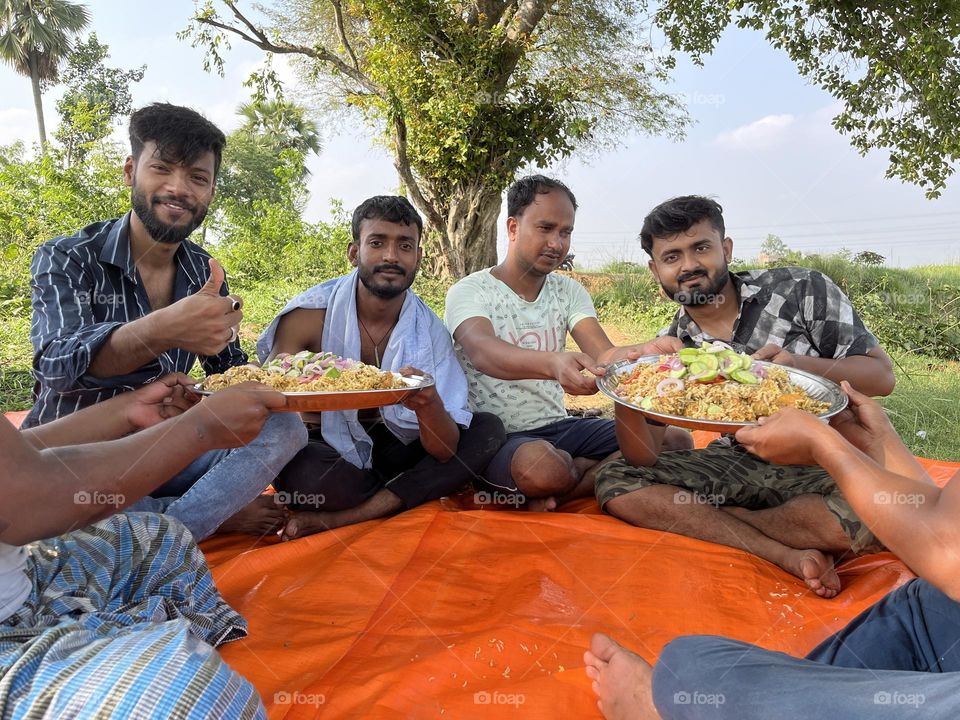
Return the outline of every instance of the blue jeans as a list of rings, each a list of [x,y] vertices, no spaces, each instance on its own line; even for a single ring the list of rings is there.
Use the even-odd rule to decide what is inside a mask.
[[[217,450],[204,453],[173,478],[152,493],[128,508],[129,512],[157,512],[175,517],[187,527],[197,542],[213,534],[220,525],[261,494],[283,468],[307,443],[307,431],[298,413],[275,413],[268,418],[257,438],[246,446],[230,450]]]
[[[884,720],[916,716],[948,720],[960,718],[960,605],[924,580],[914,580],[885,597],[811,652],[804,660],[718,636],[679,637],[664,648],[653,671],[654,704],[664,720],[707,718],[747,720],[828,718],[832,720]]]

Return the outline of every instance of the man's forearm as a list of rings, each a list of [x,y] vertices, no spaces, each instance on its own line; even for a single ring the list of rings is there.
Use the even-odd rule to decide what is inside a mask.
[[[111,333],[92,359],[87,372],[94,377],[107,378],[128,374],[153,361],[164,351],[170,349],[171,345],[161,335],[159,317],[156,312],[124,324]]]
[[[129,398],[124,394],[109,399],[49,423],[23,431],[22,435],[38,450],[71,445],[79,445],[117,439],[136,430],[126,417],[125,408]]]
[[[882,467],[889,472],[931,485],[934,484],[928,473],[897,435],[886,438],[879,448],[880,458],[875,458]]]
[[[834,478],[854,512],[889,549],[900,557],[914,572],[932,581],[938,565],[942,565],[943,539],[947,534],[943,532],[944,520],[954,526],[955,520],[942,517],[938,504],[942,491],[934,485],[895,473],[880,466],[837,434],[833,433],[818,446],[815,456],[819,464]],[[956,556],[960,548],[948,548],[949,552]]]
[[[552,373],[548,361],[555,353],[520,348],[499,339],[493,338],[483,343],[483,347],[477,347],[469,356],[474,365],[481,373],[503,380],[521,380],[528,379],[551,380],[556,379]]]
[[[441,404],[437,403],[426,408],[418,413],[418,421],[420,429],[420,440],[425,450],[433,457],[444,463],[455,455],[459,443],[460,429]]]
[[[184,415],[121,439],[107,442],[51,449],[32,453],[17,467],[13,481],[6,484],[5,512],[20,513],[29,507],[30,518],[28,524],[15,517],[0,518],[4,530],[0,535],[5,543],[20,544],[57,535],[99,520],[140,499],[168,480],[203,452],[211,449],[194,417]]]
[[[893,388],[893,377],[890,368],[878,358],[865,355],[851,356],[839,359],[822,358],[794,355],[794,361],[797,368],[823,376],[837,383],[846,380],[858,391],[871,396],[888,396]]]

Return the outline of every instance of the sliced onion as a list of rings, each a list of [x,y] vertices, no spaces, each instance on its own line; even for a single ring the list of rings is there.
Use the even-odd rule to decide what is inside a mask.
[[[656,394],[662,398],[670,388],[675,388],[679,391],[682,391],[685,385],[682,380],[674,378],[668,378],[661,381],[656,387]]]
[[[704,352],[713,354],[722,352],[726,350],[732,350],[733,348],[729,345],[721,341],[714,341],[710,347],[704,348]]]
[[[765,367],[758,365],[754,365],[750,368],[749,372],[751,372],[762,380],[767,379],[768,375],[767,370]]]
[[[670,370],[675,371],[679,370],[684,369],[685,366],[678,356],[674,354],[671,358],[668,363]]]

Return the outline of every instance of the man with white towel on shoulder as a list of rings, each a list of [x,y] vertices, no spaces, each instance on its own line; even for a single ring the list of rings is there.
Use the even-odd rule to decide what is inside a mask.
[[[402,374],[430,374],[436,382],[399,405],[360,411],[327,411],[320,414],[319,425],[311,430],[309,444],[281,472],[275,483],[279,495],[293,512],[281,535],[287,540],[400,512],[459,490],[483,471],[504,440],[503,423],[489,413],[472,414],[468,408],[466,379],[453,351],[452,340],[440,318],[410,289],[422,257],[422,219],[407,199],[398,196],[376,196],[363,202],[354,212],[348,256],[355,271],[315,286],[291,300],[258,340],[258,354],[262,361],[281,353],[329,352]]]

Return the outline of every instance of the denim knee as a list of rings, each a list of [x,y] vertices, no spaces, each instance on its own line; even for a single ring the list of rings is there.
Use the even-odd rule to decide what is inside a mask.
[[[289,459],[306,446],[308,439],[307,430],[299,414],[290,412],[279,412],[270,416],[265,423],[257,440],[264,444],[268,450]]]
[[[729,662],[723,657],[735,642],[727,638],[716,636],[699,635],[678,637],[663,648],[654,669],[652,678],[654,703],[664,718],[685,717],[684,711],[692,707],[701,709],[716,704],[710,702],[710,697],[716,697],[720,703],[725,674],[729,671]]]

